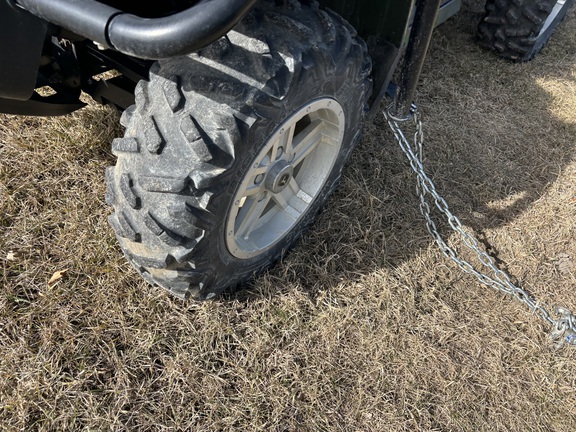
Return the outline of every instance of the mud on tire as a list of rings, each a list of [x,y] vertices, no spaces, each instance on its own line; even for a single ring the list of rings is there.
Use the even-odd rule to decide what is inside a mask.
[[[346,22],[331,12],[321,10],[315,2],[283,1],[262,1],[225,37],[197,53],[156,63],[150,70],[150,79],[139,83],[136,90],[136,104],[124,112],[121,121],[126,128],[125,137],[114,140],[112,150],[118,159],[116,166],[107,170],[107,202],[115,209],[109,221],[127,258],[143,277],[182,298],[209,299],[228,288],[233,288],[270,266],[288,250],[311,222],[339,180],[343,166],[359,139],[367,100],[371,92],[370,62],[365,45]],[[321,99],[325,108],[333,99],[342,110],[341,144],[331,166],[319,183],[321,187],[309,196],[303,211],[280,236],[264,237],[264,242],[245,253],[234,253],[234,237],[225,229],[235,224],[229,219],[239,214],[238,199],[240,185],[245,184],[254,165],[266,159],[266,147],[295,113]],[[304,173],[305,167],[295,168]]]

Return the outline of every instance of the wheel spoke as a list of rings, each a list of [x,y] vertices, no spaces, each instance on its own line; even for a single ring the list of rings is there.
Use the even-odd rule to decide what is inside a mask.
[[[282,192],[273,196],[273,200],[275,201],[277,205],[281,207],[284,214],[288,216],[295,221],[299,218],[302,213],[302,211],[292,206],[289,201],[293,196],[291,191],[287,188]]]
[[[300,191],[300,188],[295,178],[293,177],[292,177],[289,182],[288,186],[291,190],[294,196],[295,194],[297,197]]]
[[[295,123],[288,128],[283,131],[278,139],[274,144],[271,150],[270,158],[272,163],[273,163],[282,156],[279,152],[283,154],[289,153],[291,148],[295,127]]]
[[[269,167],[265,165],[261,165],[256,168],[252,169],[251,173],[253,178],[255,178],[259,175],[264,174],[268,171]]]
[[[281,147],[283,148],[285,155],[288,160],[292,158],[293,146],[294,135],[296,126],[296,123],[293,123],[281,136]]]
[[[246,189],[244,193],[244,196],[247,197],[252,196],[258,193],[263,191],[264,187],[263,189],[262,185],[258,185],[254,184]]]
[[[279,194],[274,194],[272,198],[277,205],[283,210],[285,210],[290,206],[287,200],[284,195],[281,193]]]
[[[245,201],[236,218],[235,229],[235,235],[237,238],[246,239],[252,231],[258,227],[261,218],[270,200],[270,195],[266,194],[264,198],[260,200],[256,197],[250,197]]]
[[[309,125],[293,139],[293,148],[292,153],[294,157],[292,163],[293,167],[297,167],[305,158],[311,154],[322,140],[322,120],[317,119]]]
[[[265,176],[268,169],[268,166],[259,166],[258,168],[254,168],[251,173],[251,179],[248,186],[246,188],[243,193],[243,197],[248,197],[255,194],[265,191],[264,182]]]

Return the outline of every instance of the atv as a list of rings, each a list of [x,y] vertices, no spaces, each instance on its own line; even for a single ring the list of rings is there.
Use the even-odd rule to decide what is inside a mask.
[[[117,165],[106,170],[106,202],[114,209],[109,221],[128,260],[145,279],[181,298],[208,299],[242,284],[269,267],[286,253],[309,226],[337,185],[344,167],[361,136],[364,122],[374,116],[386,100],[397,119],[407,116],[433,29],[458,11],[461,0],[319,0],[166,0],[160,3],[111,0],[0,0],[0,20],[3,37],[0,46],[0,112],[22,115],[45,116],[68,114],[83,107],[81,93],[119,110],[125,134],[111,142]],[[477,30],[480,44],[513,61],[529,61],[541,49],[574,0],[487,0],[486,12]]]

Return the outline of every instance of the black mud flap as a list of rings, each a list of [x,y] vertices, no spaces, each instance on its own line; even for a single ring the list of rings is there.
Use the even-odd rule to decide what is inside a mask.
[[[35,87],[40,58],[48,24],[43,20],[27,12],[16,7],[8,0],[0,0],[0,98],[23,100],[29,99],[32,95]]]

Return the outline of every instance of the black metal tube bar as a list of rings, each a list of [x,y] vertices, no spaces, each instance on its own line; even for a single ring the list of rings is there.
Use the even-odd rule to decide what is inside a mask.
[[[106,36],[107,26],[110,19],[117,14],[123,13],[119,10],[93,0],[16,0],[16,5],[45,20],[67,29],[77,34],[102,44],[108,45]]]
[[[164,58],[189,53],[201,48],[213,42],[231,29],[248,11],[257,0],[204,0],[192,7],[177,14],[162,18],[146,19],[127,14],[119,15],[113,18],[109,25],[109,40],[116,49],[127,54],[151,59]]]
[[[393,105],[390,110],[390,114],[396,118],[402,119],[407,118],[410,114],[410,107],[414,101],[418,82],[435,25],[436,19],[442,0],[417,0],[414,20],[412,26],[408,43],[404,56],[403,65],[401,69],[400,76],[399,85]]]
[[[117,50],[125,54],[140,58],[153,60],[187,54],[203,47],[219,38],[234,26],[254,4],[258,0],[203,0],[186,10],[166,17],[158,18],[144,18],[129,14],[94,0],[15,0],[17,5],[33,14],[82,36]]]

